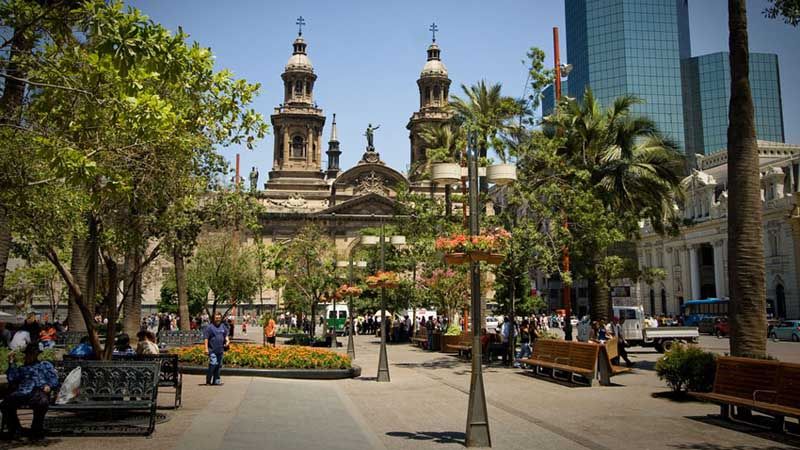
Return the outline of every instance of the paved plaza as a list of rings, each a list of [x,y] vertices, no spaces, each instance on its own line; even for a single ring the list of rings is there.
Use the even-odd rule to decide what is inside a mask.
[[[363,369],[361,378],[336,381],[308,381],[261,378],[225,377],[223,387],[202,387],[203,376],[184,376],[184,406],[176,411],[165,410],[167,421],[158,425],[152,438],[137,437],[87,438],[51,437],[40,446],[55,449],[169,449],[192,450],[219,449],[400,449],[459,448],[463,447],[470,368],[469,363],[450,355],[423,351],[406,344],[389,346],[391,383],[375,383],[379,340],[370,336],[357,336],[356,362]],[[500,449],[626,449],[769,450],[798,448],[800,440],[722,421],[715,417],[719,408],[704,403],[675,401],[656,396],[668,389],[655,375],[654,366],[658,354],[649,349],[635,349],[630,353],[637,366],[635,372],[614,378],[615,386],[575,387],[533,377],[518,369],[490,366],[484,370],[493,447]],[[769,342],[770,351],[785,360],[800,361],[800,344]],[[702,337],[703,346],[723,352],[728,341],[711,337]],[[26,448],[24,441],[0,448]],[[256,337],[261,329],[252,329],[249,336]]]

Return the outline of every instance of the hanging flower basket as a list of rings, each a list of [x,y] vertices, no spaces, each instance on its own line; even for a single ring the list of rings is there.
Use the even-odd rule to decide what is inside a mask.
[[[474,261],[484,261],[490,264],[497,265],[502,263],[506,256],[496,253],[492,253],[476,250],[469,253],[470,258]]]
[[[436,163],[431,165],[431,177],[432,181],[442,184],[453,184],[459,182],[461,178],[461,168],[460,164],[454,163]]]
[[[378,272],[377,274],[367,277],[366,280],[367,285],[372,289],[381,288],[397,288],[399,285],[399,277],[397,273],[389,271],[385,271],[383,272]]]
[[[370,235],[365,235],[361,237],[361,244],[364,245],[377,245],[379,242],[379,238],[378,236]]]
[[[464,264],[469,262],[469,256],[465,253],[447,253],[443,256],[446,263],[451,265],[456,264]]]
[[[505,185],[509,184],[517,179],[516,168],[515,164],[497,164],[495,165],[491,165],[487,167],[487,176],[488,182],[498,185]]]
[[[341,296],[349,296],[358,297],[363,293],[362,289],[356,286],[351,286],[347,284],[343,284],[337,289],[337,294]]]

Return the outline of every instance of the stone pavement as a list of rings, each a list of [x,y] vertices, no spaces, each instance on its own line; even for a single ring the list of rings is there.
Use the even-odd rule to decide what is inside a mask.
[[[406,344],[388,346],[392,382],[376,383],[378,339],[368,336],[357,336],[356,363],[362,367],[362,378],[336,381],[311,381],[224,377],[224,387],[200,386],[203,376],[184,376],[184,406],[176,412],[168,411],[169,421],[158,425],[153,437],[51,438],[42,445],[54,449],[227,449],[396,449],[459,448],[463,446],[470,370],[469,363],[446,354],[425,352]],[[636,349],[630,354],[638,366],[634,373],[613,378],[616,386],[573,387],[529,376],[522,370],[491,366],[484,369],[491,431],[494,449],[627,449],[770,450],[800,448],[800,440],[748,427],[728,424],[714,417],[719,408],[697,402],[679,402],[652,396],[668,389],[654,374],[654,365],[658,355],[650,349]],[[259,328],[248,335],[259,336]],[[13,448],[25,448],[23,441]]]

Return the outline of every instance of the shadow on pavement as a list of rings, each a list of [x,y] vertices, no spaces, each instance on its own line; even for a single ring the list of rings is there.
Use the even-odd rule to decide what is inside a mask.
[[[530,378],[540,380],[565,387],[572,388],[590,388],[590,386],[583,384],[583,385],[552,378],[552,377],[545,375],[541,375],[537,374],[533,371],[524,371],[517,374]],[[621,386],[613,384],[610,386]]]
[[[718,415],[708,415],[704,416],[691,416],[686,418],[702,423],[716,426],[774,442],[783,446],[758,447],[744,446],[722,446],[710,443],[686,444],[678,445],[675,448],[691,450],[787,450],[796,448],[800,448],[800,437],[796,437],[791,435],[770,430],[724,419]],[[753,419],[763,421],[763,425],[769,426],[772,421],[765,416],[758,416],[754,415]],[[798,433],[800,426],[787,422],[787,427],[793,433]]]
[[[0,450],[7,450],[21,448],[33,448],[42,447],[42,448],[61,442],[61,439],[46,438],[39,441],[33,441],[23,438],[18,440],[12,441],[0,441]]]
[[[465,433],[461,432],[435,432],[431,431],[423,432],[425,431],[413,433],[409,432],[386,432],[388,436],[405,438],[409,440],[426,441],[430,441],[441,444],[456,444],[463,445],[465,441]]]
[[[464,364],[463,362],[457,359],[447,357],[445,358],[438,358],[434,360],[420,363],[397,363],[393,365],[401,367],[413,368],[436,369],[450,369],[463,366]]]

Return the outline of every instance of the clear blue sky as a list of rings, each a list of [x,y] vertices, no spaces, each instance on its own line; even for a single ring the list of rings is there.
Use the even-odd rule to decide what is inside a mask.
[[[552,65],[552,26],[560,27],[562,59],[566,56],[564,5],[562,0],[515,1],[497,0],[490,2],[473,0],[407,1],[302,1],[283,2],[256,0],[133,0],[128,2],[171,30],[181,26],[195,40],[213,50],[219,68],[229,68],[239,77],[262,84],[261,94],[253,106],[267,118],[282,100],[282,83],[280,75],[291,52],[291,44],[297,33],[295,18],[301,14],[308,24],[303,31],[318,79],[315,88],[315,99],[328,117],[325,128],[324,146],[326,150],[332,112],[336,114],[344,169],[357,163],[366,146],[363,132],[369,122],[382,125],[374,140],[384,162],[405,171],[409,162],[408,118],[419,107],[416,80],[426,59],[426,48],[430,41],[429,24],[434,21],[440,26],[436,38],[442,49],[442,58],[453,81],[450,93],[459,93],[461,83],[471,84],[481,79],[502,83],[505,95],[521,96],[527,76],[522,61],[529,46],[541,47],[548,55],[548,65]],[[767,0],[748,0],[751,51],[778,53],[779,58],[787,143],[800,143],[800,29],[761,16]],[[727,50],[727,2],[723,0],[690,0],[692,55]],[[254,164],[259,168],[262,184],[271,168],[273,136],[269,134],[252,152],[240,147],[221,150],[231,162],[238,151],[242,155],[243,177]]]

